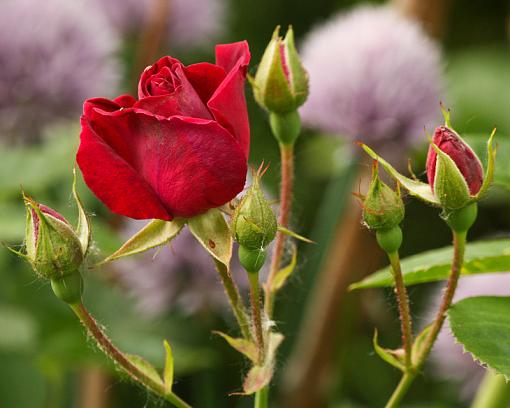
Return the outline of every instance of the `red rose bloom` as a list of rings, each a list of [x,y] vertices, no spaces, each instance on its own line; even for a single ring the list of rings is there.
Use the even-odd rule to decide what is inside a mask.
[[[460,172],[464,177],[470,193],[473,196],[477,194],[481,188],[484,178],[482,166],[479,159],[470,147],[452,130],[444,126],[439,126],[435,131],[432,142],[442,151],[448,155],[455,163]],[[427,177],[433,192],[434,190],[434,183],[436,171],[437,153],[430,145],[428,152],[426,167],[427,171]]]
[[[245,182],[249,149],[249,127],[244,90],[246,71],[250,56],[247,42],[216,46],[216,64],[199,63],[188,66],[169,56],[162,58],[143,72],[139,84],[139,100],[125,94],[113,100],[98,98],[85,101],[81,124],[80,146],[77,155],[77,162],[89,187],[113,212],[137,219],[155,219],[170,220],[174,217],[191,217],[227,203],[242,191]]]

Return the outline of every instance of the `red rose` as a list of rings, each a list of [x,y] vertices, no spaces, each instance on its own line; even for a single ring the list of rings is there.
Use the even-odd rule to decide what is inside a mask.
[[[188,66],[169,56],[162,58],[143,72],[139,84],[139,100],[125,94],[112,101],[102,98],[90,99],[85,102],[77,161],[88,186],[113,212],[137,219],[155,219],[170,220],[174,217],[191,217],[227,203],[243,190],[245,181],[249,148],[249,127],[244,90],[246,71],[250,56],[247,42],[216,46],[216,64],[199,63]]]
[[[455,163],[465,180],[471,195],[474,196],[480,191],[484,177],[481,162],[471,148],[459,137],[457,133],[445,126],[439,126],[435,131],[432,142],[442,151],[448,155]],[[428,153],[426,166],[427,170],[427,177],[433,191],[436,172],[437,153],[430,145]]]

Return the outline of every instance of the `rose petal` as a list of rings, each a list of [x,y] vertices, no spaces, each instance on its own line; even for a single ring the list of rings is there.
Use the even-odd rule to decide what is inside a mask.
[[[226,76],[225,70],[219,66],[205,62],[193,64],[183,68],[188,79],[204,103],[206,104],[219,86]]]
[[[224,80],[219,86],[207,104],[215,119],[235,136],[244,152],[246,158],[248,157],[249,151],[250,131],[244,91],[244,87],[247,65],[249,63],[250,55],[246,41],[227,45],[221,45],[216,47],[216,54],[217,64],[227,69],[232,68]],[[232,67],[232,61],[237,58],[236,62]]]
[[[112,212],[136,219],[155,219],[169,220],[173,218],[163,206],[155,193],[149,185],[125,159],[100,137],[90,126],[90,122],[85,116],[81,120],[82,128],[80,145],[77,155],[77,162],[82,172],[85,182],[101,201],[107,205]]]
[[[134,107],[140,109],[162,116],[170,117],[171,116],[187,116],[206,119],[212,119],[211,114],[194,88],[185,75],[182,65],[178,65],[175,69],[174,75],[179,83],[173,92],[169,94],[156,96],[148,96],[141,99],[135,103]]]
[[[237,42],[228,44],[220,44],[215,47],[216,57],[216,64],[221,67],[226,71],[224,72],[229,72],[234,69],[239,62],[243,66],[248,66],[251,57],[247,41],[241,41]]]
[[[170,215],[184,217],[191,217],[224,204],[232,199],[243,189],[247,170],[246,159],[239,145],[232,135],[214,121],[185,117],[161,118],[136,109],[129,109],[113,112],[106,112],[95,109],[91,116],[91,125],[96,134],[100,136],[108,146],[150,186]],[[123,186],[123,195],[136,196],[130,190],[129,186]],[[98,196],[101,192],[89,185]],[[108,184],[99,187],[108,191]],[[138,205],[144,207],[144,200],[140,200]],[[108,180],[114,185],[117,180]]]
[[[138,86],[138,95],[139,99],[146,97],[151,95],[150,91],[148,87],[150,83],[149,79],[155,74],[161,70],[165,67],[171,67],[175,64],[181,64],[179,60],[169,56],[165,56],[161,58],[154,64],[145,68],[140,78]]]

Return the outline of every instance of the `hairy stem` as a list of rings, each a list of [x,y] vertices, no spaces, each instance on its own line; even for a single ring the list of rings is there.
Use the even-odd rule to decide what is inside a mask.
[[[278,224],[283,227],[287,228],[289,222],[292,200],[293,179],[294,167],[294,144],[286,145],[280,144],[281,166],[280,208],[279,215]],[[272,290],[272,283],[276,274],[280,268],[286,236],[282,232],[278,232],[277,234],[269,273],[265,287],[265,304],[264,306],[266,315],[271,318],[273,311],[274,302]]]
[[[249,328],[249,323],[243,302],[236,285],[232,278],[227,266],[215,259],[214,258],[215,265],[218,272],[226,293],[242,334],[247,340],[252,338]]]
[[[248,273],[248,277],[250,282],[250,299],[252,314],[252,319],[255,336],[258,348],[258,361],[259,365],[263,364],[265,354],[264,347],[264,339],[262,325],[262,320],[260,306],[259,284],[258,279],[258,273]]]
[[[412,372],[406,373],[392,395],[385,408],[397,407],[399,403],[406,394],[416,375],[415,373],[420,371],[434,344],[446,318],[446,313],[451,305],[463,264],[467,231],[457,232],[453,230],[453,240],[454,252],[452,262],[450,275],[442,299],[439,309],[426,337],[416,357],[416,361]]]
[[[411,357],[413,340],[412,325],[410,311],[408,294],[403,279],[398,251],[390,254],[388,254],[391,265],[395,282],[395,290],[398,303],[401,326],[402,343],[405,354],[405,366],[407,370],[412,369],[412,355]]]
[[[95,341],[100,349],[134,380],[168,401],[178,408],[191,408],[189,405],[172,392],[168,392],[162,382],[158,382],[151,378],[143,372],[126,357],[108,338],[92,316],[89,313],[82,302],[70,305],[70,306],[87,330],[89,334]]]

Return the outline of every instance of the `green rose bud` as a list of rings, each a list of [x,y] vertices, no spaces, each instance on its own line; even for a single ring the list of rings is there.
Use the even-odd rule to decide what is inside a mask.
[[[365,197],[361,197],[363,204],[363,218],[364,222],[368,228],[376,231],[385,230],[389,230],[399,225],[404,217],[404,206],[399,191],[395,192],[386,184],[380,180],[378,173],[378,162],[375,160],[372,170],[372,178],[368,193]]]
[[[242,246],[250,250],[258,250],[266,248],[274,239],[277,231],[277,222],[276,217],[262,191],[259,182],[261,176],[260,171],[254,176],[254,180],[252,186],[247,191],[236,208],[233,218],[232,224],[235,240]]]
[[[50,279],[59,278],[76,272],[84,260],[84,256],[79,238],[68,221],[57,212],[46,206],[37,203],[26,197],[25,200],[27,211],[26,246],[26,254],[27,258],[38,275]]]
[[[259,105],[270,112],[281,114],[289,113],[294,111],[306,101],[308,94],[308,76],[304,68],[301,63],[300,58],[295,47],[292,27],[289,28],[284,39],[279,36],[279,26],[274,31],[273,36],[264,53],[252,84],[255,98]]]

